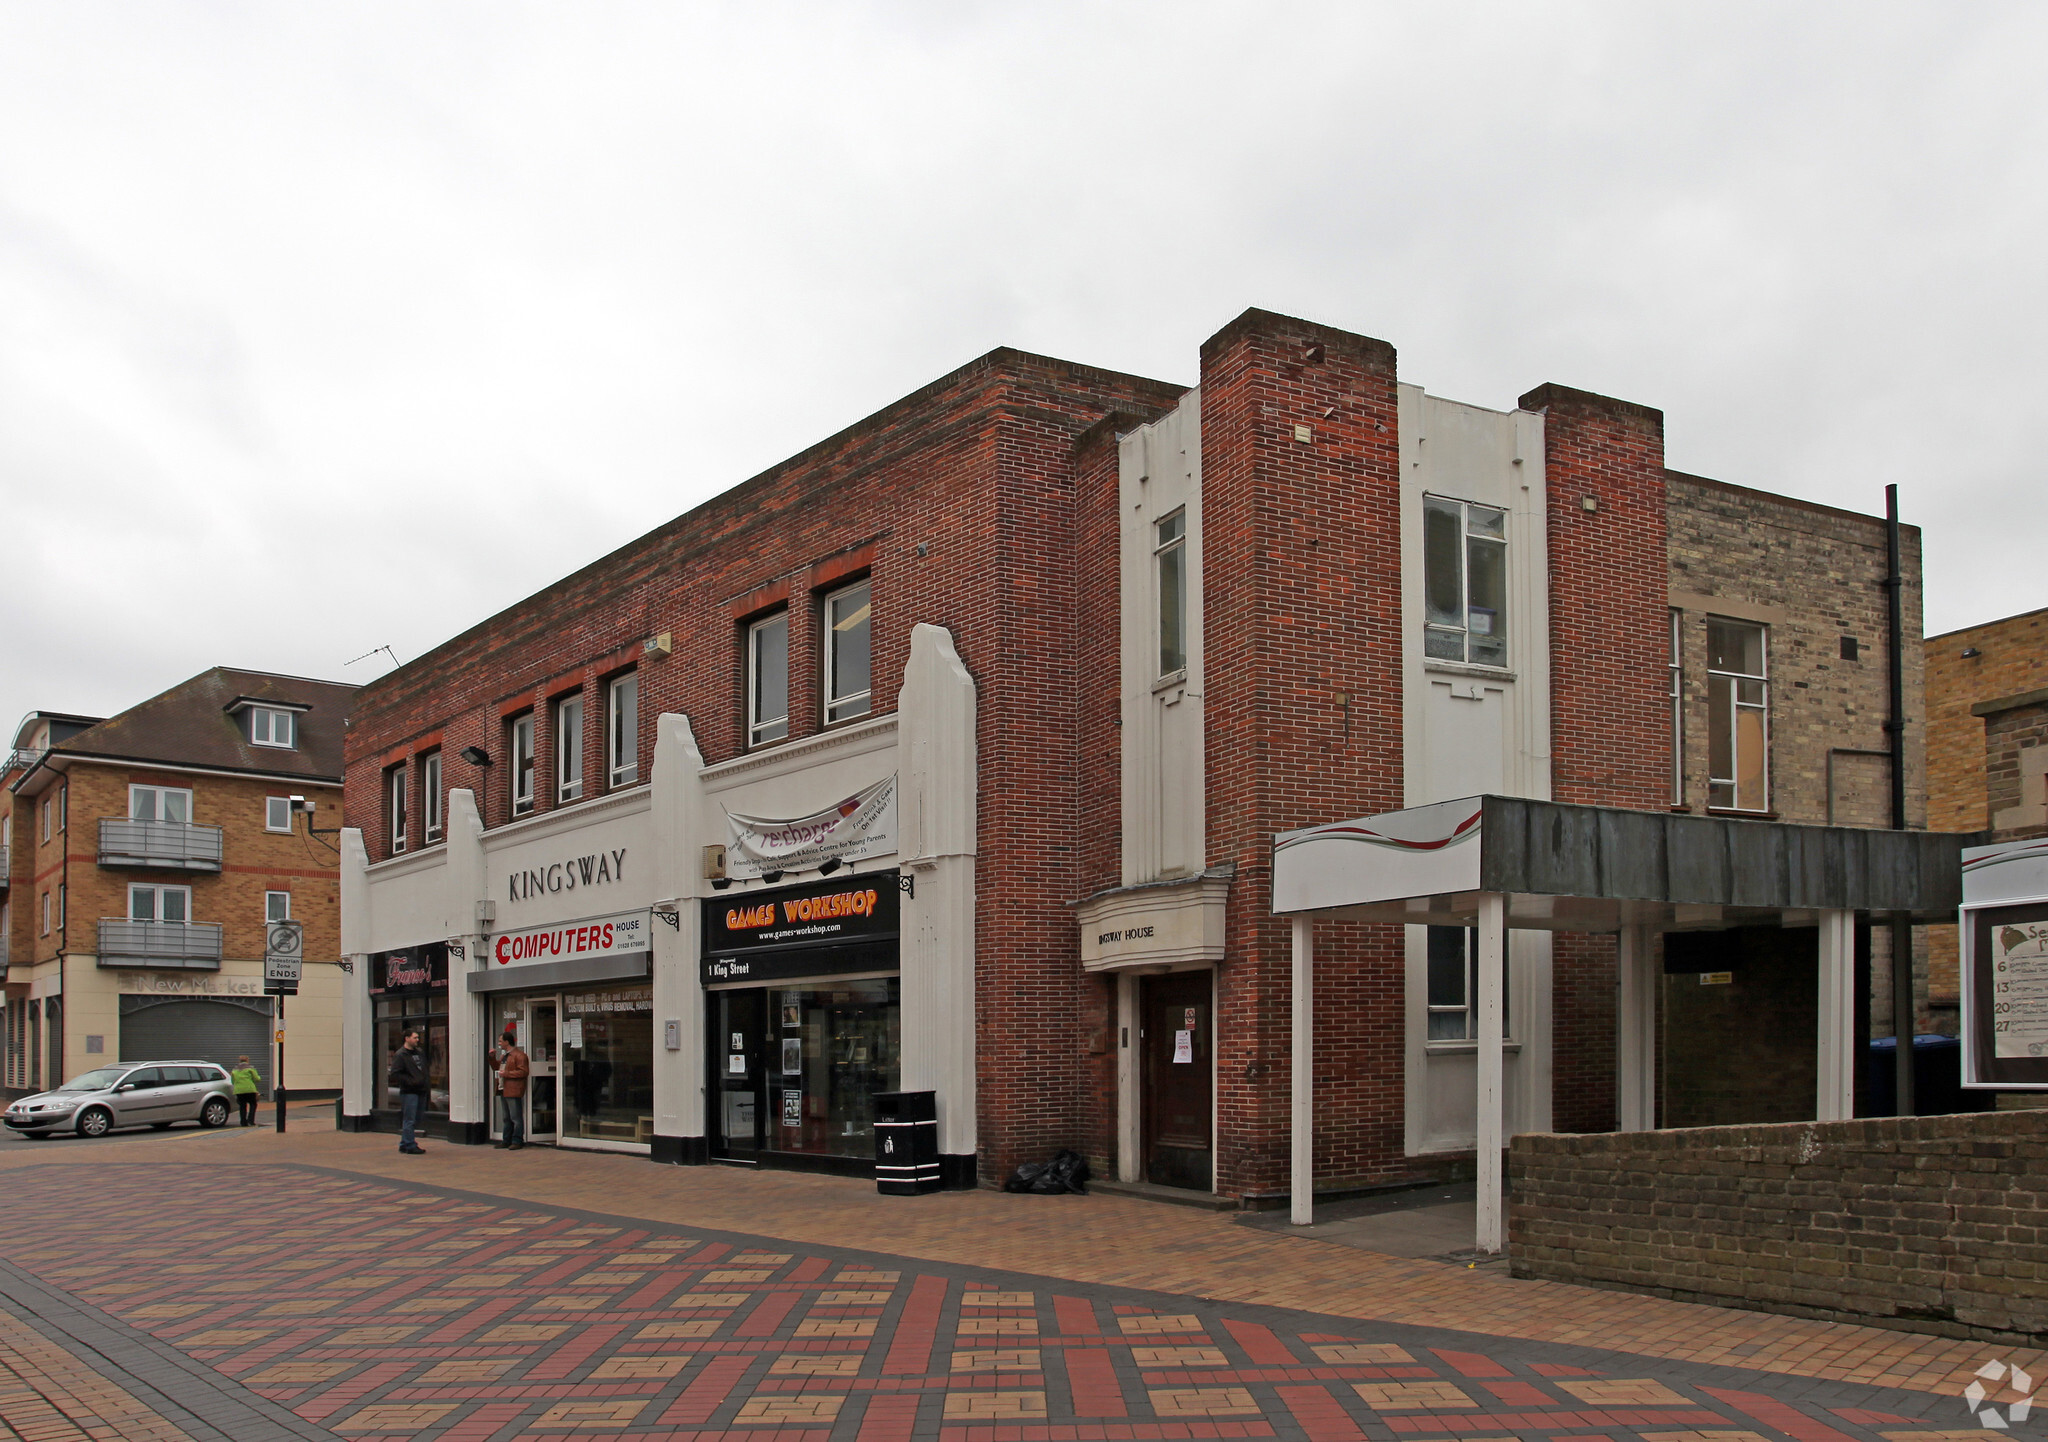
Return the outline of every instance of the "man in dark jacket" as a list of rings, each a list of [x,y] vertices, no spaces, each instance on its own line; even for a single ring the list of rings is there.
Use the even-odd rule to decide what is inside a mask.
[[[401,1137],[399,1149],[404,1154],[425,1154],[415,1140],[415,1130],[429,1086],[421,1033],[415,1030],[407,1033],[401,1047],[394,1055],[389,1074],[389,1082],[399,1093],[401,1116]]]

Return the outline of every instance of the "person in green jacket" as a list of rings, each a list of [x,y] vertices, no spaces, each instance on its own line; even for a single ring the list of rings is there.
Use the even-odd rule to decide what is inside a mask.
[[[260,1075],[245,1054],[239,1058],[239,1066],[230,1074],[237,1102],[240,1109],[240,1126],[247,1127],[255,1125],[256,1112],[261,1083]]]

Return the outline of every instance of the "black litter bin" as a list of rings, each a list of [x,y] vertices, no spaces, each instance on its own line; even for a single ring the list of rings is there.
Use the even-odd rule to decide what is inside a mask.
[[[879,1194],[907,1196],[938,1192],[941,1187],[939,1163],[935,1092],[925,1091],[874,1094],[877,1186]]]

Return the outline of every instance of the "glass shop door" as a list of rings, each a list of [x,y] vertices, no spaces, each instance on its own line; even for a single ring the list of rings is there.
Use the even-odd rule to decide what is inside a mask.
[[[710,1062],[715,1071],[711,1093],[714,1099],[712,1151],[721,1159],[756,1162],[762,1146],[766,1045],[763,1033],[767,993],[757,988],[714,992]]]
[[[529,1000],[526,1043],[531,1069],[527,1093],[527,1140],[552,1143],[558,1139],[559,1124],[557,998]]]

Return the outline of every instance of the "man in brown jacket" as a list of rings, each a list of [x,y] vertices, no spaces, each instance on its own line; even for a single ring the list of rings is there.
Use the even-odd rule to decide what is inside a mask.
[[[528,1055],[518,1046],[515,1032],[508,1028],[501,1037],[501,1045],[489,1054],[488,1063],[496,1073],[502,1108],[502,1136],[496,1146],[503,1149],[520,1149],[524,1146],[523,1127],[523,1099],[530,1071]]]

